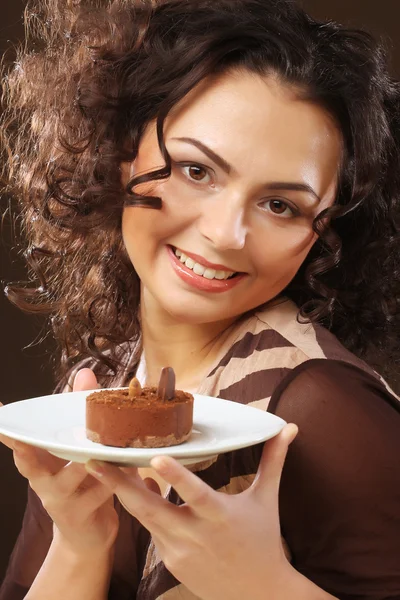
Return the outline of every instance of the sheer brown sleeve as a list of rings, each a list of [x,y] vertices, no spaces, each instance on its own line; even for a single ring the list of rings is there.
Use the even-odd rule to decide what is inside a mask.
[[[28,500],[21,531],[10,559],[6,575],[0,590],[0,600],[22,600],[28,592],[48,552],[53,537],[53,524],[37,495],[29,487]],[[120,524],[119,531],[115,546],[115,552],[113,568],[108,596],[109,600],[134,600],[142,574],[149,538],[149,534],[138,521],[123,508],[116,498],[115,506],[119,516]]]
[[[269,410],[299,426],[299,433],[289,450],[283,473],[280,494],[280,508],[282,532],[292,554],[292,563],[295,568],[322,588],[341,600],[400,600],[400,402],[376,379],[359,369],[344,362],[320,359],[307,361],[292,371],[279,386],[272,397]]]
[[[53,525],[52,521],[43,507],[40,500],[30,487],[28,487],[28,499],[23,521],[22,528],[11,556],[6,575],[0,590],[0,600],[22,600],[29,590],[48,552],[52,540],[53,530]]]

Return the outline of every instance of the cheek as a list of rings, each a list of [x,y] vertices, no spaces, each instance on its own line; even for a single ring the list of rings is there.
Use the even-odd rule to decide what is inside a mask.
[[[298,226],[291,224],[276,227],[269,235],[259,236],[258,239],[264,239],[265,243],[261,243],[254,244],[253,249],[254,253],[257,257],[257,263],[262,271],[269,273],[273,270],[283,274],[288,272],[297,271],[315,242],[317,237],[312,228],[312,224],[308,222]]]
[[[288,247],[288,251],[295,260],[296,256],[302,262],[314,244],[318,237],[312,229],[312,223],[308,223],[306,227],[302,228],[291,237],[291,242]]]
[[[124,209],[122,216],[122,237],[126,248],[130,256],[140,254],[139,259],[144,260],[145,254],[151,255],[156,253],[157,249],[169,242],[174,236],[182,230],[188,227],[192,220],[192,218],[188,211],[182,210],[182,202],[170,202],[168,199],[168,194],[161,194],[159,189],[156,194],[163,198],[162,209],[157,209],[134,207],[129,207]]]
[[[139,261],[150,241],[150,237],[148,233],[149,227],[149,214],[150,210],[146,209],[129,207],[124,209],[122,217],[122,238],[127,252],[131,260],[135,267]]]
[[[192,203],[184,194],[181,187],[172,176],[170,180],[152,187],[151,192],[143,187],[138,185],[135,191],[161,198],[162,202],[161,209],[134,207],[124,208],[122,220],[122,232],[125,243],[135,243],[134,238],[143,240],[146,244],[161,242],[190,227],[197,218],[199,210],[199,203]]]

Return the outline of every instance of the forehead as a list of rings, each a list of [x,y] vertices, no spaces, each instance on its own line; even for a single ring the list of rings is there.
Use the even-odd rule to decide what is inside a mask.
[[[294,87],[281,83],[274,77],[264,77],[244,71],[236,71],[204,80],[179,103],[174,108],[165,123],[165,140],[181,136],[197,138],[220,154],[241,173],[263,174],[264,178],[312,178],[321,192],[332,179],[336,179],[340,163],[342,147],[341,135],[331,115],[322,107],[309,101],[302,100]]]

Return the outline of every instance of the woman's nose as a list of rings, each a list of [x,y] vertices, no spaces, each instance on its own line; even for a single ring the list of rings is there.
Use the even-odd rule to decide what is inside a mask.
[[[245,222],[245,211],[243,206],[226,198],[215,198],[206,204],[200,220],[199,227],[200,233],[213,244],[214,247],[221,250],[235,250],[242,249],[246,243],[247,228]]]

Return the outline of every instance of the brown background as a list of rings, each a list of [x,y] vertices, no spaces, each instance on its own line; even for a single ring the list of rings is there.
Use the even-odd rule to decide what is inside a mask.
[[[0,401],[6,403],[51,392],[53,384],[51,362],[53,349],[50,336],[42,343],[37,343],[46,333],[46,325],[44,321],[32,316],[22,314],[7,302],[0,292]],[[396,0],[303,0],[304,7],[313,15],[322,18],[331,18],[357,26],[365,27],[376,34],[385,36],[392,48],[392,71],[398,78],[400,74],[400,52],[399,31],[400,3]],[[0,582],[3,576],[9,556],[20,527],[26,495],[26,483],[14,467],[10,451],[0,445]],[[23,36],[22,15],[25,4],[24,0],[0,0],[0,55],[7,50],[6,56],[12,56],[11,46]],[[9,225],[3,227],[0,245],[0,282],[14,281],[24,278],[24,269],[16,251],[12,249],[13,243]],[[7,198],[3,197],[0,201],[1,213],[7,209]]]

